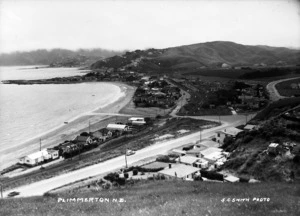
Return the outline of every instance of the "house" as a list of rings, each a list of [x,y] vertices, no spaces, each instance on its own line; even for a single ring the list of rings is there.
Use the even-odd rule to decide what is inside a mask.
[[[177,164],[170,167],[171,168],[166,168],[158,172],[159,175],[163,175],[164,176],[168,179],[175,179],[177,178],[186,180],[188,179],[192,179],[200,170],[200,168],[197,168],[195,167],[182,164]]]
[[[104,141],[102,142],[107,141],[105,140],[109,138],[112,137],[112,132],[110,131],[106,128],[103,128],[99,130],[92,133],[92,136],[98,139],[99,140]]]
[[[277,143],[271,143],[268,147],[267,151],[268,149],[268,153],[275,154],[277,154],[279,150],[279,148],[278,150],[279,144]]]
[[[47,149],[47,151],[50,156],[50,158],[54,160],[55,159],[59,158],[59,151],[54,149]]]
[[[243,129],[246,131],[251,131],[257,129],[257,125],[253,125],[247,124]]]
[[[120,124],[108,124],[106,128],[111,131],[119,131],[121,132],[130,130],[128,129],[130,128],[126,125]]]
[[[226,176],[224,179],[224,182],[231,182],[232,183],[239,182],[239,178],[238,178],[234,176],[228,175],[230,176]]]
[[[200,155],[202,150],[206,149],[206,147],[202,146],[199,147],[195,146],[194,147],[186,152],[187,155],[190,155],[195,157],[199,157],[202,155]]]
[[[20,164],[25,164],[30,166],[34,166],[39,164],[40,163],[44,162],[44,160],[47,160],[51,158],[51,156],[46,149],[43,149],[43,150],[36,152],[26,156],[20,158],[19,161]]]
[[[174,149],[173,148],[172,153],[176,154],[180,156],[182,156],[186,155],[186,151],[185,151],[178,149]]]
[[[90,136],[78,136],[72,141],[75,141],[76,144],[87,145],[91,144],[92,142],[92,140]]]
[[[201,158],[203,158],[209,162],[210,164],[214,164],[217,161],[224,157],[225,157],[224,153],[222,152],[223,150],[219,148],[211,147],[210,147],[202,151],[201,152]]]
[[[214,147],[218,148],[220,145],[218,142],[216,142],[209,140],[205,140],[201,142],[196,145],[196,146],[201,147],[199,146]]]
[[[129,118],[128,120],[131,124],[132,122],[132,125],[145,125],[146,123],[144,118],[140,117],[131,117],[133,118]]]
[[[193,164],[193,166],[199,168],[204,169],[208,168],[209,164],[208,161],[202,158],[199,158],[199,160]]]
[[[187,155],[183,156],[182,156],[176,159],[176,161],[177,161],[182,164],[193,166],[193,164],[199,160],[199,158],[193,156]]]
[[[231,137],[235,138],[237,134],[243,131],[243,130],[238,129],[234,127],[230,127],[223,130],[219,131],[216,132],[216,141],[221,144],[223,144],[225,138],[227,137]]]

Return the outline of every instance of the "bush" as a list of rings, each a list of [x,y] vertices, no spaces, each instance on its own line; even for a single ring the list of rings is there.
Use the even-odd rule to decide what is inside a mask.
[[[293,162],[297,164],[300,164],[300,155],[298,154],[293,158]]]
[[[243,142],[245,143],[249,143],[250,142],[255,138],[253,136],[249,135],[248,135],[244,138]]]
[[[85,132],[83,132],[79,135],[82,136],[89,136],[89,133]]]
[[[117,181],[119,178],[119,174],[117,173],[110,173],[103,178],[106,180],[112,182]]]
[[[199,175],[194,177],[194,181],[203,181],[202,177]]]
[[[135,170],[134,168],[133,173],[134,176],[138,174],[138,170],[136,168]]]
[[[250,179],[245,177],[241,177],[239,178],[240,180],[239,181],[244,183],[248,183]]]
[[[224,176],[222,174],[211,171],[209,171],[201,170],[200,172],[202,177],[203,177],[213,180],[217,180],[222,181],[224,180]]]
[[[128,173],[124,173],[124,177],[126,180],[129,176],[129,174]]]
[[[102,188],[107,190],[111,188],[111,184],[107,182],[103,184],[102,187]]]

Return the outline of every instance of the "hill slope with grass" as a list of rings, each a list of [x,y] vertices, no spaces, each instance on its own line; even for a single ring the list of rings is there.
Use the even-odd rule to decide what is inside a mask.
[[[103,61],[98,61],[91,65],[91,69],[97,69],[102,67],[117,68],[126,66],[135,68],[141,71],[166,71],[189,70],[203,68],[220,67],[225,63],[231,66],[243,65],[248,66],[252,66],[255,64],[278,65],[295,65],[299,63],[300,57],[300,51],[281,47],[257,46],[253,46],[243,45],[231,42],[223,41],[214,41],[216,42],[211,42],[188,45],[163,49],[159,49],[137,50],[132,52],[128,52],[121,56],[109,58]]]
[[[285,183],[263,183],[251,184],[239,183],[235,184],[227,183],[204,182],[168,181],[157,181],[150,180],[146,181],[137,181],[133,185],[118,189],[98,189],[94,187],[87,187],[59,194],[49,195],[42,197],[22,198],[8,199],[0,200],[0,215],[107,215],[122,215],[124,216],[139,215],[227,215],[235,216],[246,215],[299,215],[299,209],[300,193],[298,185]],[[66,202],[71,198],[83,198],[76,202]],[[102,199],[102,203],[94,198]],[[88,199],[94,197],[93,201]],[[83,200],[87,197],[87,202]],[[118,202],[113,202],[114,198]],[[246,199],[243,201],[236,199]]]

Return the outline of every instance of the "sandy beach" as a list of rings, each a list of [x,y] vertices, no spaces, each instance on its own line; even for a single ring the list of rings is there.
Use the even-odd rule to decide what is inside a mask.
[[[52,147],[57,145],[67,140],[71,140],[84,131],[89,131],[89,122],[90,124],[90,130],[94,131],[107,126],[107,124],[117,119],[119,111],[128,104],[129,104],[136,88],[122,83],[115,82],[113,83],[109,83],[119,86],[123,95],[116,101],[110,104],[100,107],[95,110],[85,113],[84,113],[76,118],[69,121],[68,124],[63,124],[56,127],[42,134],[39,134],[33,138],[25,142],[20,146],[13,147],[6,150],[1,153],[0,164],[0,170],[1,170],[17,162],[18,158],[29,154],[39,150],[40,137],[42,140],[42,149]]]

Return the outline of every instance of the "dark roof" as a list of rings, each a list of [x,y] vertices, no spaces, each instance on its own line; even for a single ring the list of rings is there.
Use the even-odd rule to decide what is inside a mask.
[[[87,136],[77,136],[75,140],[81,142],[86,142],[87,141],[89,137]]]

